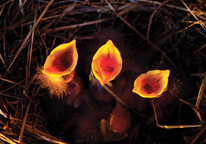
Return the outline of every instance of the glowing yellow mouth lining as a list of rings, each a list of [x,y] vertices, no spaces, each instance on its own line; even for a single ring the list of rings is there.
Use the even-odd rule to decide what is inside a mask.
[[[76,40],[69,42],[71,43],[62,44],[55,48],[47,58],[43,68],[42,73],[46,74],[49,79],[52,83],[59,84],[65,83],[71,81],[74,75],[74,70],[76,66],[78,59],[78,55],[76,47]],[[116,48],[110,39],[106,44],[100,47],[93,57],[91,65],[92,71],[94,75],[99,81],[103,85],[107,83],[116,78],[116,77],[120,72],[122,68],[122,60],[121,55],[118,49]],[[151,70],[144,74],[142,74],[135,80],[134,84],[134,88],[132,91],[145,98],[154,98],[160,96],[166,89],[168,84],[168,80],[170,72],[169,70]]]
[[[50,75],[48,76],[51,81],[54,82],[58,82],[62,83],[64,81],[62,77],[58,77],[53,75]]]
[[[94,75],[99,81],[101,84],[102,85],[103,85],[108,82],[116,78],[116,77],[120,72],[122,68],[122,60],[121,55],[119,51],[115,46],[111,40],[109,40],[106,44],[100,47],[93,57],[92,63],[91,65],[92,71]]]
[[[74,40],[69,43],[63,44],[62,44],[56,47],[50,54],[47,58],[45,62],[44,67],[42,71],[42,73],[46,74],[51,81],[52,82],[61,82],[59,83],[67,82],[71,80],[70,76],[72,77],[74,75],[69,75],[73,72],[76,66],[78,59],[78,55],[76,47],[76,40]]]
[[[132,91],[135,93],[136,93],[142,97],[147,98],[153,98],[161,96],[161,95],[166,89],[168,84],[168,80],[170,72],[170,70],[151,70],[146,73],[142,74],[136,79],[134,83],[134,87]]]

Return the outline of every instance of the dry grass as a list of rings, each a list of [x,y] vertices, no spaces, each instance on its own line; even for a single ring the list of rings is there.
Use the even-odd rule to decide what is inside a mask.
[[[0,109],[5,113],[6,117],[0,115],[0,142],[9,143],[72,143],[72,138],[66,138],[65,133],[72,134],[66,130],[57,123],[57,128],[52,126],[50,119],[45,113],[41,104],[42,99],[49,98],[48,90],[42,89],[48,85],[39,86],[40,83],[34,81],[34,77],[37,72],[38,65],[42,66],[46,58],[54,47],[62,43],[69,42],[73,39],[77,39],[77,47],[79,55],[79,59],[76,71],[85,81],[87,60],[89,62],[89,54],[94,51],[89,47],[96,44],[94,43],[99,31],[110,28],[114,29],[123,35],[125,44],[129,47],[127,50],[130,58],[137,66],[150,65],[146,67],[155,67],[163,61],[167,64],[167,68],[172,70],[182,79],[190,80],[184,84],[181,92],[183,96],[177,95],[181,102],[179,109],[183,113],[189,109],[193,109],[192,124],[197,124],[200,120],[204,125],[206,118],[206,97],[204,91],[205,87],[205,83],[206,59],[205,41],[206,37],[206,8],[204,0],[193,0],[192,2],[188,0],[155,0],[135,0],[123,1],[107,0],[93,2],[88,0],[83,1],[79,0],[62,1],[46,0],[1,0],[0,5]],[[179,143],[205,143],[205,134],[206,127],[185,129],[171,131],[154,128],[159,134],[154,134],[152,129],[145,138],[139,137],[144,123],[144,119],[140,119],[139,124],[133,122],[129,134],[129,138],[120,141],[124,143],[168,143],[172,140]],[[132,119],[141,117],[131,111]],[[139,53],[143,57],[136,57]],[[195,93],[189,93],[191,89]],[[187,107],[185,110],[181,107]],[[40,79],[45,80],[42,76]],[[199,90],[195,88],[199,86]],[[179,122],[181,117],[179,114]]]

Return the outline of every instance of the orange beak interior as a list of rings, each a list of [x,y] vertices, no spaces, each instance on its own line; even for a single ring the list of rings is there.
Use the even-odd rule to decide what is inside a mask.
[[[49,58],[53,56],[49,56],[47,60],[50,60],[51,61],[49,67],[44,66],[47,67],[44,70],[44,71],[53,73],[55,74],[62,71],[66,71],[68,68],[69,67],[70,67],[73,60],[73,55],[68,51],[62,51],[62,53],[58,53],[60,54],[55,57],[54,56],[52,60],[52,58]],[[45,63],[48,64],[49,64],[49,62]]]
[[[51,81],[57,83],[67,82],[71,81],[74,75],[74,70],[76,66],[78,59],[78,55],[76,47],[76,40],[74,40],[69,43],[63,44],[62,44],[56,47],[50,54],[47,58],[45,62],[44,67],[42,71],[45,75],[46,74]]]
[[[56,47],[47,58],[45,64],[44,63],[44,68],[42,72],[45,74],[50,75],[57,76],[57,77],[70,74],[75,68],[77,63],[78,57],[78,55],[76,47],[76,40],[74,40],[69,43],[63,44],[62,44]]]
[[[101,85],[103,85],[108,82],[114,79],[120,72],[122,68],[122,59],[119,50],[116,48],[111,40],[109,40],[106,44],[99,48],[97,52],[95,54],[93,58],[92,64],[91,65],[94,76],[100,81]]]
[[[144,74],[142,74],[136,79],[134,83],[134,87],[133,92],[136,93],[141,96],[145,98],[154,98],[160,96],[166,89],[168,84],[168,80],[170,72],[169,70],[151,70]]]

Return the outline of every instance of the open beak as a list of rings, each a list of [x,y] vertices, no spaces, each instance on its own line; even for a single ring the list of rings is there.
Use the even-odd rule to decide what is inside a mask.
[[[56,47],[50,54],[47,58],[44,65],[42,72],[48,76],[49,76],[50,80],[55,82],[56,81],[61,82],[66,82],[70,81],[74,74],[73,73],[75,72],[73,72],[77,64],[78,59],[78,55],[76,47],[76,40],[74,40],[69,43],[62,44]]]
[[[106,44],[100,47],[93,57],[93,60],[91,66],[94,76],[100,81],[101,85],[103,85],[108,82],[116,78],[116,77],[120,72],[122,68],[122,60],[121,55],[119,51],[115,46],[111,40],[109,40]]]
[[[134,83],[134,87],[132,91],[135,93],[136,93],[142,97],[147,98],[153,98],[161,96],[162,93],[166,90],[168,83],[168,79],[170,74],[170,70],[151,70],[146,73],[142,74],[139,76],[137,78]]]

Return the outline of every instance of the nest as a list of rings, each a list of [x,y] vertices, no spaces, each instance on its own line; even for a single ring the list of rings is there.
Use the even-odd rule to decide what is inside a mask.
[[[0,102],[0,141],[3,143],[84,143],[93,136],[101,139],[101,136],[81,134],[79,128],[85,126],[89,130],[95,128],[99,129],[99,123],[90,126],[86,124],[97,115],[98,110],[102,112],[108,111],[106,103],[100,109],[94,110],[94,105],[87,106],[93,100],[89,99],[85,100],[78,108],[67,104],[65,98],[51,98],[48,90],[42,88],[35,79],[39,67],[42,67],[47,57],[54,48],[60,44],[69,42],[73,39],[77,39],[77,48],[79,56],[76,72],[82,79],[84,83],[84,90],[89,89],[89,76],[91,59],[96,50],[102,45],[101,39],[107,40],[112,37],[117,48],[123,47],[122,57],[126,61],[133,61],[136,66],[140,68],[137,72],[142,73],[152,68],[166,68],[171,70],[173,74],[167,92],[172,97],[157,99],[155,103],[157,107],[156,111],[166,110],[165,115],[158,116],[160,124],[177,126],[175,127],[163,127],[156,125],[151,106],[147,106],[145,111],[149,117],[145,117],[135,112],[144,108],[146,106],[139,104],[134,110],[130,109],[131,119],[131,125],[125,136],[107,140],[107,143],[205,143],[205,126],[195,127],[204,124],[206,116],[205,97],[204,93],[205,85],[206,58],[205,47],[206,30],[205,21],[205,0],[192,1],[186,0],[159,0],[155,0],[102,1],[60,0],[62,1],[46,0],[21,0],[17,1],[13,0],[5,1],[1,0],[0,5]],[[135,71],[135,68],[125,62],[125,73],[122,75],[127,78],[131,71]],[[149,100],[142,100],[149,105]],[[81,121],[85,121],[85,123],[77,124]],[[178,125],[185,125],[181,129]],[[87,91],[82,95],[88,95]],[[84,110],[85,107],[91,110]],[[94,139],[93,143],[98,143]],[[174,109],[168,110],[174,106]]]

